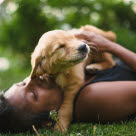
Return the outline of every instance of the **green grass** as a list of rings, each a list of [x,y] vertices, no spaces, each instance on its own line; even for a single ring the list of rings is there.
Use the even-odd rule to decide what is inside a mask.
[[[131,121],[118,124],[114,123],[115,124],[108,124],[104,125],[100,124],[94,124],[88,123],[90,124],[84,123],[72,124],[69,129],[68,132],[70,136],[136,136],[136,120],[131,120]],[[1,90],[12,85],[13,83],[18,82],[24,79],[25,77],[29,76],[31,69],[30,65],[28,65],[28,63],[24,57],[24,56],[13,52],[12,50],[8,49],[4,49],[0,47],[0,57],[6,57],[10,62],[10,67],[8,70],[4,71],[0,71],[0,90]],[[38,132],[40,135],[41,136],[62,136],[64,135],[58,132],[54,132],[53,130],[44,128],[46,129],[39,129]],[[27,136],[36,135],[34,131],[34,133],[31,133],[28,131],[29,132],[14,134],[9,133],[5,134],[0,134],[0,136]],[[27,63],[27,66],[26,64]]]
[[[99,124],[96,124],[94,125],[90,123],[89,124],[85,123],[81,123],[75,124],[70,125],[70,127],[68,131],[68,134],[65,134],[65,136],[96,136],[136,136],[136,121],[130,121],[128,122],[121,123],[119,124],[115,124],[117,123],[103,125]],[[40,136],[62,136],[64,135],[59,132],[54,132],[53,130],[49,129],[39,129],[38,132]],[[11,134],[12,133],[4,134],[0,134],[0,136],[28,136],[37,135],[34,133],[30,133],[29,131],[25,133]]]

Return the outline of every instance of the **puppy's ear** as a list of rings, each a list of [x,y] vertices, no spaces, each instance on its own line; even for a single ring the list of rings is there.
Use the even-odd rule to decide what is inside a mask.
[[[112,41],[115,42],[116,40],[116,34],[114,32],[110,31],[108,31],[107,34],[107,38]]]
[[[47,73],[47,71],[45,70],[45,65],[44,65],[46,61],[45,56],[42,57],[40,56],[35,59],[34,63],[33,63],[32,71],[30,76],[32,80],[34,78],[41,75]],[[43,65],[44,65],[44,66]]]
[[[32,79],[36,78],[36,67],[35,65],[31,72],[30,77]]]
[[[36,61],[33,61],[32,66],[32,71],[30,75],[31,79],[32,79],[39,75],[40,74],[38,74],[41,68],[41,62],[42,64],[40,57],[39,57],[34,60]]]

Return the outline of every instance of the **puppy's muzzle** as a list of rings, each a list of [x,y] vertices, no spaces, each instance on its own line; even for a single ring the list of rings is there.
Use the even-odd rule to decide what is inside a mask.
[[[79,46],[78,50],[79,52],[84,54],[88,53],[88,51],[87,44],[83,44]]]

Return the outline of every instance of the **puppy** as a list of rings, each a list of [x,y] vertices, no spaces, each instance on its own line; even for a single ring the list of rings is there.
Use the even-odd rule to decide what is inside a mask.
[[[87,57],[89,52],[89,48],[88,45],[75,38],[75,36],[70,32],[65,31],[61,30],[56,30],[45,33],[42,37],[41,37],[32,55],[31,64],[32,62],[32,67],[31,78],[34,78],[35,76],[39,76],[43,74],[47,74],[53,78],[54,78],[57,84],[61,87],[62,91],[64,91],[64,99],[62,104],[58,112],[59,114],[59,120],[61,123],[63,127],[62,126],[61,130],[57,123],[54,128],[60,129],[62,132],[66,131],[72,119],[73,104],[74,98],[77,92],[84,82],[84,68],[88,65],[91,60],[91,56]],[[101,60],[102,64],[99,65],[103,65],[104,62],[105,68],[108,68],[114,65],[109,61],[112,61],[109,56],[103,55],[104,60]],[[89,25],[81,28],[80,31],[84,31],[87,27],[88,30]],[[108,33],[98,29],[99,34],[99,30],[104,33],[102,35],[106,37]],[[109,59],[105,57],[109,57],[110,59]],[[102,67],[98,69],[103,69]],[[108,65],[105,64],[108,63]],[[99,62],[100,64],[100,59]]]
[[[89,52],[89,48],[88,45],[75,38],[76,37],[72,34],[66,31],[60,30],[56,30],[45,33],[42,37],[41,37],[32,55],[31,64],[32,62],[32,69],[31,78],[35,78],[35,76],[39,76],[43,74],[47,74],[50,76],[55,79],[56,83],[61,87],[62,91],[64,91],[64,97],[63,102],[58,112],[59,116],[59,120],[61,123],[63,127],[60,129],[57,123],[55,127],[55,128],[59,129],[64,132],[68,127],[68,126],[72,119],[73,104],[74,98],[77,92],[83,83],[84,81],[84,68],[86,64],[82,63],[87,57]]]

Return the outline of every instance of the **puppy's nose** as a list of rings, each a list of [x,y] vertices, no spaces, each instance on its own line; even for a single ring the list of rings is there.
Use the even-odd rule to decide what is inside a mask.
[[[81,52],[85,52],[86,53],[88,51],[87,46],[86,44],[83,44],[79,46],[78,50]]]

